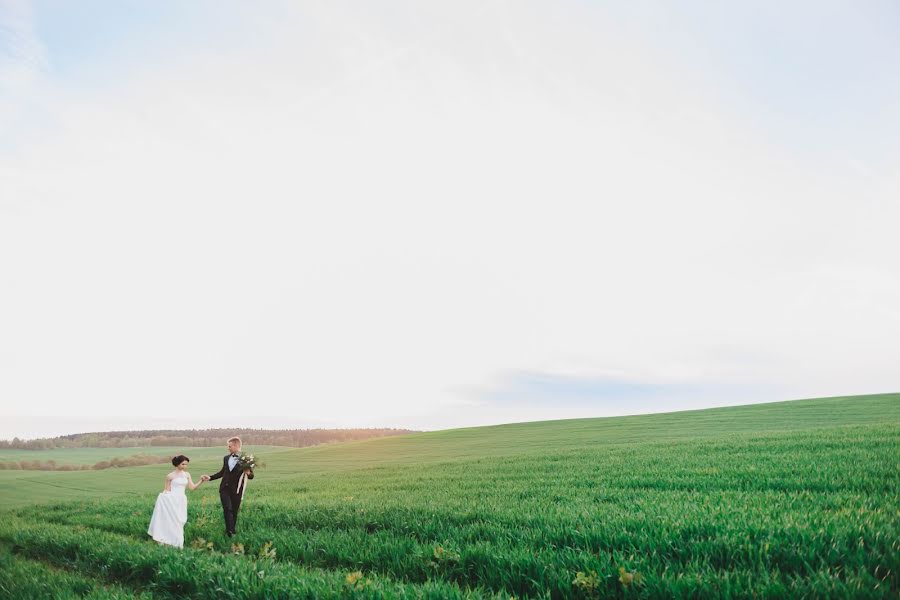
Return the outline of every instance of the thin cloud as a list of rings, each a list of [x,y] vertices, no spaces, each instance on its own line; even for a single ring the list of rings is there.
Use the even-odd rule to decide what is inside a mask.
[[[6,132],[26,102],[32,101],[37,82],[44,75],[47,63],[45,50],[35,33],[33,19],[29,3],[16,0],[4,0],[0,5],[0,132]]]

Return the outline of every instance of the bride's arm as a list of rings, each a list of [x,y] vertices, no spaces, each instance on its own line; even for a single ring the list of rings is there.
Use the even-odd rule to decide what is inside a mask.
[[[196,484],[193,482],[192,477],[189,473],[186,473],[186,474],[188,478],[188,487],[192,490],[194,490],[201,485],[204,481],[202,479],[200,483]]]
[[[169,475],[165,476],[164,488],[163,492],[170,492],[171,490],[171,479]]]

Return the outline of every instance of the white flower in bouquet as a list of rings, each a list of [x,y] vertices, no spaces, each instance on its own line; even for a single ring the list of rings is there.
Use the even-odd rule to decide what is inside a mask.
[[[256,468],[256,462],[254,456],[251,454],[243,454],[239,457],[239,461],[242,469],[247,470],[252,470]]]

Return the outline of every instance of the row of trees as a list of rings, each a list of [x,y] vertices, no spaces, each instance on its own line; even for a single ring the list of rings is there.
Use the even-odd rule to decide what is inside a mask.
[[[274,430],[241,428],[233,429],[153,430],[100,432],[76,434],[30,440],[15,438],[10,441],[0,439],[0,449],[44,450],[48,449],[94,447],[107,448],[161,446],[198,447],[224,445],[228,438],[238,435],[246,444],[303,447],[328,443],[359,440],[377,437],[406,434],[414,431],[402,429],[318,429]]]

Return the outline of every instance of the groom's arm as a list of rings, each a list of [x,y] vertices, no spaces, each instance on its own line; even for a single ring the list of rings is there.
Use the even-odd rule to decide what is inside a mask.
[[[214,474],[209,476],[209,480],[214,480],[218,479],[222,477],[225,471],[225,464],[228,458],[224,458],[226,459],[223,459],[223,464],[222,469],[218,472]]]

